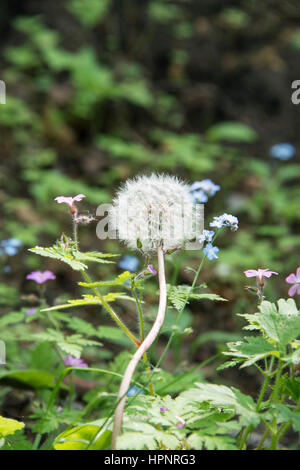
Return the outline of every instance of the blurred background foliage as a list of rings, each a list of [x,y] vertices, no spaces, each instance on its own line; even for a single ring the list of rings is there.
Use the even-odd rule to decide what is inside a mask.
[[[300,123],[299,108],[291,103],[291,81],[300,78],[300,9],[297,1],[219,0],[65,0],[60,2],[28,0],[21,2],[12,0],[0,2],[1,78],[7,84],[7,101],[0,109],[1,154],[0,177],[1,239],[18,238],[25,244],[16,256],[1,256],[0,300],[4,313],[31,303],[23,296],[31,292],[24,276],[32,269],[51,269],[58,277],[48,296],[75,294],[77,277],[64,266],[29,253],[26,248],[36,245],[49,246],[64,232],[70,235],[70,227],[65,208],[54,203],[54,196],[84,193],[86,197],[79,208],[94,215],[98,204],[109,202],[120,182],[139,173],[164,172],[180,176],[190,182],[210,177],[222,189],[205,206],[206,229],[212,216],[228,212],[240,218],[240,229],[235,233],[228,233],[218,240],[219,260],[206,263],[201,278],[210,290],[228,299],[227,303],[191,302],[182,319],[184,328],[193,327],[193,333],[178,340],[169,359],[169,367],[183,359],[193,365],[207,358],[227,341],[239,335],[240,322],[234,313],[256,310],[256,299],[244,291],[246,280],[243,274],[244,269],[268,268],[279,272],[281,276],[268,282],[267,295],[272,300],[280,296],[287,297],[285,277],[297,267],[300,243],[299,176]],[[168,282],[184,284],[191,282],[192,276],[184,267],[198,265],[201,254],[194,250],[168,259]],[[80,229],[82,249],[128,254],[116,241],[99,241],[95,224]],[[291,142],[297,152],[291,162],[270,159],[269,148],[280,142]],[[149,283],[146,293],[149,316],[156,307],[156,283]],[[96,325],[111,325],[97,312],[77,312]],[[120,303],[119,309],[135,329],[135,307]],[[102,266],[94,271],[96,279],[112,278],[111,267]],[[109,343],[104,359],[112,359],[114,350],[124,346],[117,334],[115,344]],[[169,311],[164,334],[177,315]],[[237,372],[222,371],[224,377]],[[117,264],[113,268],[118,275],[121,271]]]

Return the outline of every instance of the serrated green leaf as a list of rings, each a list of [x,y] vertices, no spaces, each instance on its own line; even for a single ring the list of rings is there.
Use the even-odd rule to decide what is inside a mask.
[[[78,284],[85,287],[90,287],[90,288],[94,287],[107,286],[119,285],[124,284],[127,280],[131,279],[136,275],[127,271],[125,271],[116,278],[114,280],[108,281],[101,281],[89,283],[83,282],[79,282]]]
[[[225,355],[229,355],[235,357],[244,359],[243,363],[241,366],[241,368],[249,366],[265,357],[270,355],[274,355],[279,356],[279,353],[274,346],[267,341],[261,337],[245,337],[244,341],[240,341],[232,343],[228,343],[229,351],[222,352]]]
[[[113,263],[113,261],[109,261],[104,258],[118,256],[110,253],[105,254],[98,252],[80,252],[73,244],[68,247],[65,247],[59,242],[51,247],[43,247],[37,246],[28,250],[41,256],[53,258],[63,262],[69,265],[73,269],[79,271],[87,269],[88,265],[84,262],[110,263]]]
[[[257,426],[260,421],[259,415],[256,411],[255,404],[251,397],[242,393],[237,389],[233,387],[231,388],[225,386],[210,384],[206,384],[196,383],[197,388],[192,389],[183,393],[182,396],[198,402],[206,401],[216,406],[228,407],[235,410],[235,414],[239,415],[239,420],[242,425],[250,425]]]
[[[276,305],[266,301],[262,302],[259,307],[260,312],[255,315],[255,321],[265,332],[268,337],[278,342],[281,348],[282,348],[299,336],[300,332],[300,315],[295,313],[293,302],[283,301],[281,298],[278,302],[279,310],[277,310]]]
[[[200,294],[196,293],[194,289],[193,291],[190,286],[186,285],[182,285],[174,286],[167,284],[167,295],[168,299],[175,308],[180,312],[184,307],[184,306],[188,304],[190,299],[195,300],[207,299],[210,300],[220,300],[224,301],[227,300],[215,294],[206,293]]]
[[[60,248],[56,245],[47,248],[37,246],[28,250],[41,256],[53,258],[63,262],[69,265],[73,269],[78,271],[87,269],[87,265],[77,260],[73,255],[71,251],[65,251]]]
[[[235,443],[235,439],[233,437],[224,435],[223,436],[217,435],[205,435],[205,433],[198,432],[200,433],[193,433],[186,439],[191,449],[199,450],[203,450],[203,448],[207,450],[237,450],[237,447]]]

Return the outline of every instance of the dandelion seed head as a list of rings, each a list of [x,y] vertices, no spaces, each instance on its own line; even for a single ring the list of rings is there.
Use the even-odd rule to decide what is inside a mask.
[[[195,220],[195,207],[189,193],[189,186],[176,177],[167,175],[159,175],[153,174],[149,176],[139,176],[125,182],[124,186],[119,190],[111,208],[109,212],[109,218],[112,229],[116,230],[118,238],[126,244],[130,249],[139,250],[144,254],[150,254],[155,252],[160,245],[166,251],[183,247],[186,242],[196,237]]]

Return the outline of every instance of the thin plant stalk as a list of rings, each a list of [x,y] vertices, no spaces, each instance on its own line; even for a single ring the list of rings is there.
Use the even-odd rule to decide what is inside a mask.
[[[128,337],[136,346],[140,346],[140,342],[133,334],[129,329],[122,321],[115,312],[105,300],[97,288],[93,287],[92,288],[92,289],[95,294],[99,299],[101,303],[108,312],[113,319]],[[88,275],[82,269],[81,273],[85,280],[89,283],[91,283],[91,281]]]
[[[161,327],[164,321],[167,302],[167,295],[164,262],[164,256],[162,247],[160,245],[157,250],[158,260],[158,268],[159,288],[160,294],[158,311],[156,319],[150,331],[141,345],[137,350],[130,361],[124,374],[118,394],[118,404],[115,411],[113,428],[112,439],[112,449],[116,449],[117,439],[121,431],[123,413],[126,401],[126,395],[133,375],[138,363],[145,353],[150,347],[158,336]]]
[[[140,338],[141,342],[143,342],[145,338],[144,323],[143,318],[143,314],[140,300],[136,294],[135,289],[133,287],[132,292],[136,302],[139,315]],[[143,356],[143,360],[145,365],[149,386],[150,396],[155,396],[154,386],[152,381],[151,379],[151,375],[147,353],[145,352]]]

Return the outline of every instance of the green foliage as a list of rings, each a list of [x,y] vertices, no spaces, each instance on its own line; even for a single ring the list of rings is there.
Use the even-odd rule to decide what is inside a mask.
[[[206,293],[202,294],[195,293],[195,290],[191,292],[191,287],[187,285],[183,285],[175,286],[167,285],[167,293],[168,299],[175,309],[179,311],[183,309],[185,305],[189,303],[189,299],[194,300],[198,300],[205,299],[210,300],[227,301],[219,295]]]
[[[82,253],[75,247],[73,242],[70,246],[65,246],[59,242],[56,244],[49,248],[39,247],[38,246],[28,250],[41,256],[53,258],[66,263],[73,269],[79,271],[87,269],[88,265],[84,263],[92,262],[101,263],[112,263],[112,261],[107,260],[104,258],[118,256],[113,254],[107,253],[105,254],[97,252],[90,252]]]
[[[201,304],[206,315],[194,315],[194,300],[227,300],[215,294],[203,293],[186,285],[199,262],[200,252],[185,253],[187,264],[193,266],[186,276],[179,253],[167,267],[169,305],[159,341],[153,346],[150,356],[152,378],[156,394],[154,398],[147,395],[148,379],[142,363],[135,378],[146,395],[129,399],[119,447],[126,449],[231,449],[246,448],[249,431],[265,426],[270,435],[260,446],[275,448],[289,426],[299,433],[299,381],[300,347],[299,311],[293,299],[274,301],[286,292],[285,276],[295,270],[295,255],[299,250],[299,163],[269,160],[266,150],[278,136],[273,133],[271,120],[266,129],[252,105],[253,97],[250,92],[250,106],[241,80],[238,91],[230,78],[237,77],[246,64],[252,74],[254,88],[256,71],[266,66],[280,77],[290,64],[284,55],[278,58],[269,36],[275,28],[280,42],[285,35],[279,29],[277,16],[259,6],[262,22],[255,26],[257,5],[252,2],[242,8],[230,5],[217,11],[208,1],[204,8],[189,1],[173,3],[166,0],[131,2],[122,9],[110,0],[67,0],[63,6],[57,5],[58,16],[66,27],[61,28],[45,4],[44,15],[13,18],[15,32],[7,31],[3,54],[5,61],[3,76],[9,93],[0,115],[4,159],[0,174],[2,218],[1,238],[17,237],[32,248],[30,256],[22,249],[16,257],[0,256],[0,269],[9,268],[0,285],[0,337],[6,344],[6,369],[1,369],[0,405],[9,400],[8,392],[19,389],[13,397],[27,404],[21,412],[26,424],[26,434],[21,430],[0,439],[2,449],[27,449],[31,448],[56,449],[106,449],[110,447],[111,425],[104,424],[115,406],[119,381],[130,359],[132,342],[121,329],[104,322],[97,312],[99,307],[108,312],[113,301],[118,320],[127,321],[136,335],[137,328],[135,300],[127,294],[134,275],[126,272],[119,275],[111,254],[92,251],[95,244],[94,230],[81,229],[80,247],[90,251],[82,252],[67,238],[47,247],[60,231],[72,228],[65,204],[57,205],[53,198],[59,195],[86,194],[82,207],[108,202],[119,183],[140,172],[159,171],[179,175],[189,182],[209,178],[222,185],[222,197],[218,194],[204,207],[208,224],[212,214],[231,212],[240,218],[240,227],[230,245],[225,237],[220,242],[219,262],[205,267],[201,273],[210,285],[219,283],[220,291],[232,304]],[[208,375],[214,381],[214,366],[200,371],[189,367],[216,347],[219,352],[226,341],[230,341],[224,355],[230,358],[218,370],[238,365],[246,375],[245,367],[254,366],[265,380],[256,401],[233,387],[203,383]],[[282,278],[269,281],[264,293],[266,299],[255,314],[243,314],[249,335],[241,338],[228,311],[253,312],[252,298],[244,295],[242,271],[260,266],[279,271]],[[57,282],[46,287],[43,299],[35,294],[34,283],[24,282],[25,275],[32,269],[53,269],[58,260],[76,272],[57,271]],[[134,283],[144,311],[146,331],[156,314],[156,279]],[[65,369],[63,359],[66,354],[85,358],[92,367],[86,371],[73,370],[69,381],[61,382]],[[79,283],[90,294],[66,293],[73,281],[78,282],[78,271],[86,271],[92,270],[91,280]],[[154,367],[161,355],[164,342],[170,335],[174,340],[163,364],[167,370]],[[299,31],[294,28],[284,40],[296,53],[299,48]],[[229,121],[239,110],[228,110],[243,93],[242,122]],[[263,41],[259,52],[249,49],[253,25]],[[100,240],[102,252],[116,252],[115,241]],[[246,388],[256,387],[257,376],[253,374]],[[107,367],[107,374],[98,375],[92,368]],[[177,428],[178,416],[186,421],[184,428]],[[37,309],[33,316],[25,313],[32,305]],[[83,396],[77,393],[81,386],[90,391]],[[269,96],[271,101],[273,84],[267,81]],[[217,61],[218,74],[213,67],[214,57]],[[71,388],[74,374],[79,381]],[[236,382],[244,386],[241,374]],[[170,409],[163,414],[161,406]],[[243,42],[243,55],[238,49]]]
[[[93,288],[91,287],[110,286],[121,285],[125,283],[127,281],[134,278],[136,276],[128,271],[126,271],[121,274],[117,276],[114,280],[110,281],[99,281],[90,283],[80,282],[78,284],[84,287],[88,287]]]
[[[257,139],[257,135],[255,131],[248,126],[244,124],[237,122],[224,122],[226,123],[217,124],[211,127],[207,133],[207,137],[211,140],[216,141],[222,141],[222,140],[234,142],[253,142]]]
[[[92,27],[99,23],[104,18],[110,5],[110,0],[101,0],[100,2],[97,0],[69,0],[67,5],[69,10],[82,24],[87,26]]]
[[[298,351],[298,344],[293,342],[300,334],[299,312],[293,299],[285,300],[281,298],[278,302],[278,308],[272,302],[264,301],[258,306],[259,312],[252,315],[247,314],[239,315],[246,319],[249,323],[244,329],[253,330],[258,330],[262,333],[262,337],[244,337],[243,341],[228,343],[229,351],[224,352],[224,354],[235,358],[234,360],[225,364],[225,368],[241,363],[241,368],[249,366],[260,361],[265,358],[273,356],[292,361],[297,361]],[[285,353],[287,345],[290,345],[291,352],[287,357]],[[220,369],[224,368],[223,364]]]
[[[189,399],[194,399],[201,402],[208,402],[215,407],[221,407],[228,412],[233,411],[239,418],[239,423],[241,426],[250,425],[257,426],[260,421],[259,415],[257,414],[254,401],[251,397],[242,393],[237,389],[233,387],[228,387],[221,385],[206,384],[196,383],[197,388],[192,389],[183,393],[183,397]]]
[[[57,346],[61,350],[66,353],[79,358],[84,347],[91,346],[101,346],[101,343],[91,340],[86,339],[80,334],[75,334],[66,336],[62,332],[49,328],[46,331],[32,335],[32,339],[40,341],[46,341],[51,343]]]
[[[194,390],[187,390],[174,399],[168,396],[154,398],[149,396],[136,399],[127,409],[124,425],[124,431],[118,440],[118,449],[171,449],[176,450],[188,447],[192,449],[216,449],[220,448],[235,449],[234,439],[225,434],[233,427],[227,428],[227,421],[232,417],[232,413],[226,413],[213,409],[209,409],[206,402],[198,397]],[[235,424],[233,429],[238,429],[239,425]],[[176,426],[185,423],[181,428]],[[159,424],[160,429],[156,428]]]

